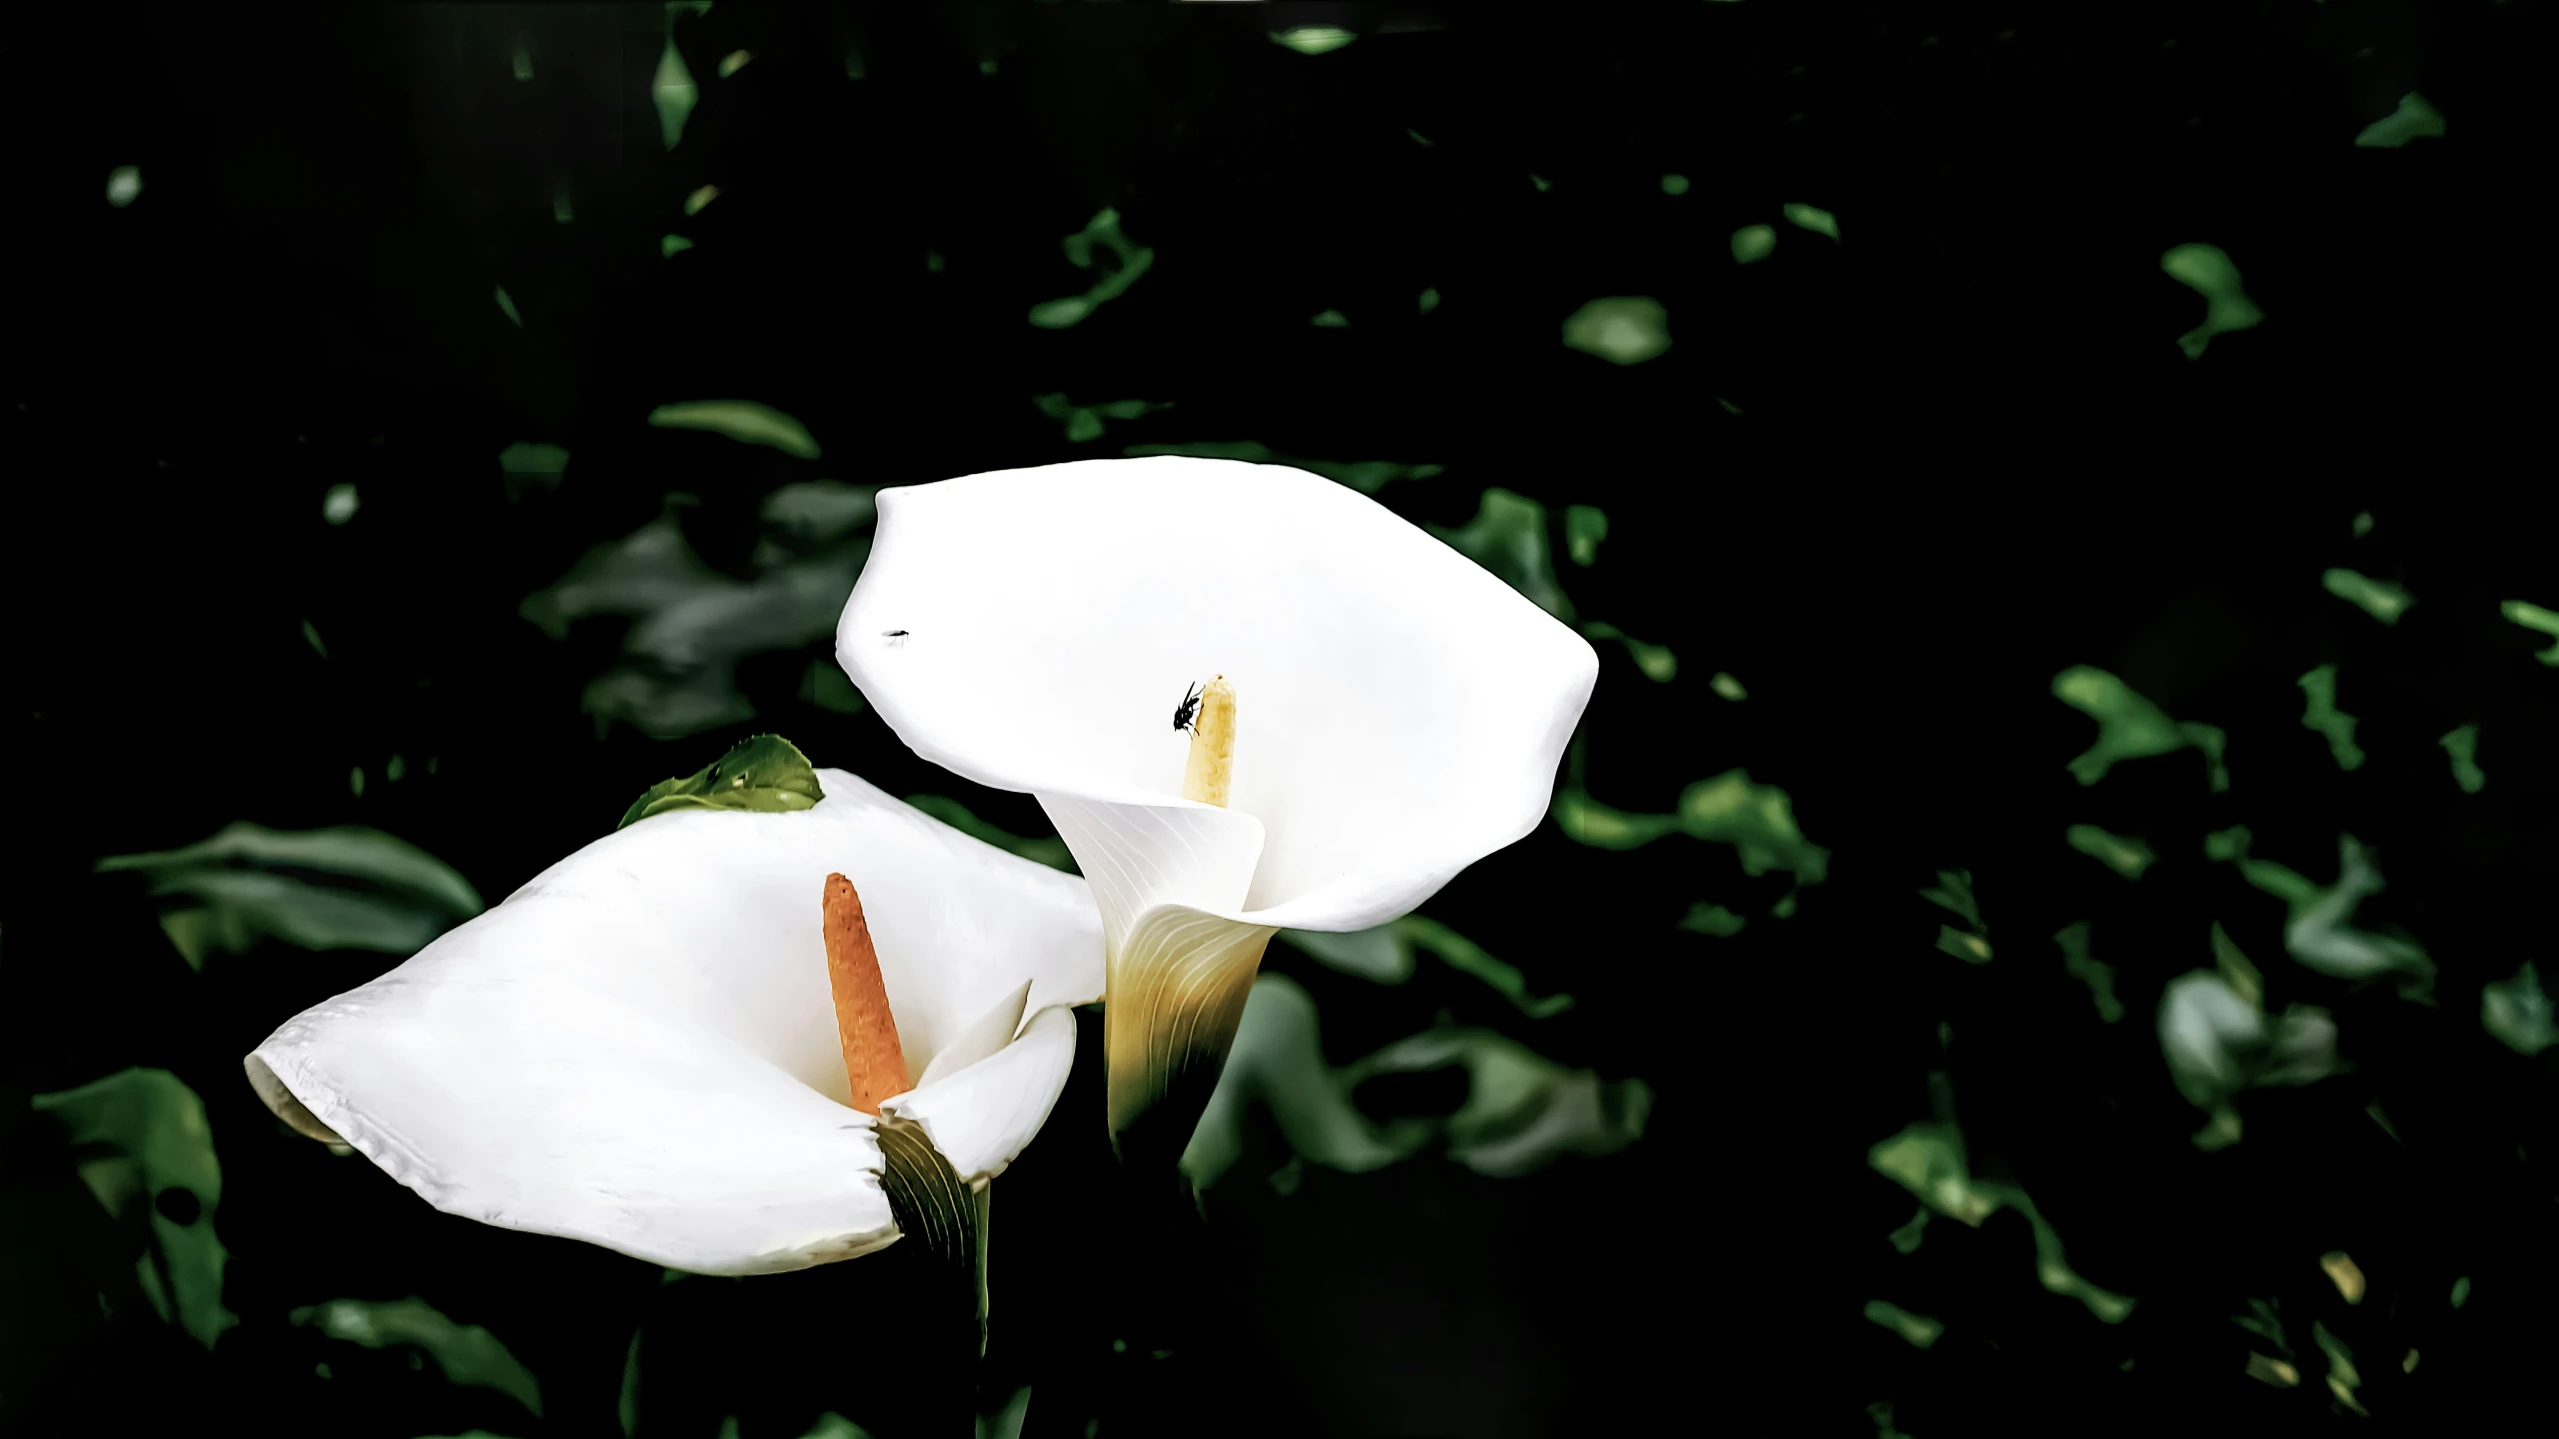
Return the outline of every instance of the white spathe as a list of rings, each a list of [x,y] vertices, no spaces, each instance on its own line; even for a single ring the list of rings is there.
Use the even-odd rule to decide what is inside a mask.
[[[666,1267],[719,1276],[787,1271],[867,1253],[897,1239],[872,1118],[850,1108],[821,926],[825,877],[843,872],[860,893],[914,1089],[884,1104],[884,1116],[914,1119],[963,1179],[978,1185],[1005,1169],[1048,1117],[1072,1065],[1075,1006],[1104,993],[1102,938],[1085,882],[964,835],[843,771],[818,771],[825,799],[798,814],[679,809],[600,838],[378,979],[297,1015],[245,1059],[250,1079],[270,1108],[305,1135],[351,1145],[445,1213],[590,1242]]]
[[[1439,540],[1346,486],[1291,468],[1180,456],[1065,463],[880,491],[874,546],[838,629],[838,657],[867,700],[915,752],[976,782],[1037,796],[1093,886],[1111,962],[1108,1037],[1114,1130],[1177,1070],[1222,1059],[1267,938],[1278,930],[1359,931],[1410,911],[1468,865],[1530,833],[1547,812],[1556,768],[1596,682],[1597,654],[1580,635]],[[1237,732],[1228,808],[1180,797],[1189,740],[1171,721],[1188,687],[1222,673],[1236,689]]]

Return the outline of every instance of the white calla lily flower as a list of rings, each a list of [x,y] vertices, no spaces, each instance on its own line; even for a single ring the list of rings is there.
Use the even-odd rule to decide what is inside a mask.
[[[666,1267],[717,1276],[781,1272],[867,1254],[901,1235],[883,1179],[883,1137],[918,1130],[961,1182],[978,1191],[1019,1155],[1048,1116],[1072,1066],[1075,1005],[1098,1000],[1104,989],[1102,938],[1085,882],[965,836],[843,771],[817,770],[825,797],[797,813],[681,809],[644,819],[587,846],[378,979],[297,1015],[246,1057],[249,1078],[270,1108],[306,1136],[350,1145],[445,1212],[505,1227],[581,1239]],[[852,1108],[820,916],[830,873],[856,884],[912,1088],[881,1104],[881,1120]]]
[[[974,781],[1037,797],[1093,886],[1110,961],[1106,1045],[1111,1130],[1117,1135],[1179,1080],[1203,1101],[1229,1046],[1267,941],[1277,930],[1360,931],[1410,911],[1468,865],[1528,834],[1547,813],[1558,763],[1596,682],[1597,654],[1582,637],[1445,544],[1354,490],[1294,468],[1183,456],[1065,463],[880,491],[874,546],[838,630],[838,658],[881,717],[917,753]],[[1167,723],[1202,683],[1210,688],[1193,735]],[[1192,750],[1232,751],[1204,790]]]

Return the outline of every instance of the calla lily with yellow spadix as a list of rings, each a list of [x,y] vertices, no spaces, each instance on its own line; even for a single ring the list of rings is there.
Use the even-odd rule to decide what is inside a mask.
[[[719,1276],[780,1272],[858,1256],[899,1238],[883,1152],[922,1142],[977,1194],[1023,1150],[1051,1111],[1072,1064],[1075,1006],[1103,994],[1103,943],[1085,882],[965,836],[842,771],[815,770],[824,797],[785,813],[674,807],[595,841],[385,975],[296,1016],[246,1058],[249,1077],[268,1106],[305,1136],[349,1144],[442,1211],[506,1227],[581,1239],[670,1268]],[[912,1087],[881,1104],[879,1120],[853,1107],[823,925],[834,873],[855,884]]]
[[[880,491],[874,545],[838,630],[838,658],[879,715],[918,754],[983,785],[1036,795],[1093,887],[1110,961],[1106,1038],[1110,1128],[1117,1135],[1177,1083],[1202,1099],[1226,1053],[1268,937],[1281,929],[1351,932],[1409,912],[1469,864],[1527,835],[1547,813],[1557,764],[1597,679],[1597,655],[1583,638],[1454,550],[1355,490],[1292,468],[1180,456],[1066,463]],[[1223,804],[1185,797],[1195,749],[1208,739],[1172,728],[1177,704],[1222,677],[1232,696]]]

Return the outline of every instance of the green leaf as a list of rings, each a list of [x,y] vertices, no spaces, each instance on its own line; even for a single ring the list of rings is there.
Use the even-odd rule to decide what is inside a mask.
[[[1567,317],[1562,326],[1562,343],[1567,347],[1624,366],[1638,364],[1663,354],[1671,345],[1665,308],[1650,296],[1618,296],[1591,300]]]
[[[1412,945],[1392,923],[1360,931],[1342,933],[1283,930],[1275,937],[1333,969],[1388,985],[1404,984],[1416,969]]]
[[[2209,725],[2179,724],[2108,671],[2085,665],[2064,670],[2054,678],[2052,690],[2056,698],[2099,721],[2098,741],[2067,766],[2083,786],[2096,784],[2117,763],[2194,747],[2205,752],[2212,791],[2225,791],[2228,781],[2221,763],[2223,732]]]
[[[2525,601],[2511,600],[2500,603],[2501,616],[2520,626],[2548,635],[2559,636],[2559,613]],[[2547,666],[2559,666],[2559,643],[2549,649],[2536,652],[2535,658]]]
[[[1511,1001],[1520,1012],[1532,1019],[1547,1018],[1571,1008],[1575,1000],[1567,993],[1537,998],[1530,996],[1521,971],[1496,959],[1479,946],[1439,922],[1417,915],[1408,915],[1393,922],[1394,931],[1415,946],[1431,952],[1452,968],[1482,981]]]
[[[1718,937],[1729,937],[1740,933],[1746,924],[1745,918],[1723,907],[1700,902],[1694,904],[1675,928],[1684,932],[1702,933]]]
[[[1745,873],[1755,877],[1774,869],[1796,874],[1801,885],[1819,884],[1825,876],[1829,850],[1805,839],[1791,815],[1791,799],[1782,788],[1751,783],[1745,770],[1738,769],[1686,787],[1676,814],[1656,815],[1624,812],[1592,800],[1574,777],[1559,787],[1552,811],[1566,834],[1578,842],[1608,849],[1632,849],[1671,833],[1684,833],[1706,842],[1734,844]]]
[[[1788,203],[1783,206],[1782,212],[1787,222],[1837,241],[1841,238],[1836,220],[1831,213],[1808,204]]]
[[[1790,795],[1780,787],[1751,783],[1746,770],[1735,769],[1711,779],[1692,784],[1683,791],[1678,812],[1683,830],[1700,841],[1733,844],[1745,874],[1754,877],[1776,870],[1793,873],[1804,886],[1822,882],[1830,851],[1805,839],[1792,815]]]
[[[2180,338],[2178,344],[2190,360],[2199,359],[2213,337],[2252,328],[2263,321],[2262,311],[2245,295],[2237,268],[2223,250],[2209,244],[2191,243],[2173,247],[2162,256],[2162,271],[2201,294],[2208,301],[2204,323]]]
[[[2559,1024],[2554,1024],[2553,1002],[2540,984],[2535,963],[2527,962],[2508,980],[2486,984],[2482,992],[2482,1024],[2492,1035],[2525,1056],[2535,1056],[2559,1043]]]
[[[1986,933],[1972,888],[1971,871],[1940,871],[1936,872],[1940,887],[1917,891],[1921,897],[1962,917],[1972,929]]]
[[[856,485],[825,479],[782,485],[766,497],[760,512],[761,519],[777,533],[804,544],[824,544],[839,541],[871,525],[875,518],[877,485]]]
[[[2074,849],[2100,861],[2127,879],[2137,880],[2155,859],[2155,855],[2139,839],[2116,836],[2096,826],[2083,824],[2067,827],[2065,841]]]
[[[458,1386],[490,1388],[511,1397],[537,1418],[543,1413],[538,1381],[487,1328],[478,1325],[459,1325],[422,1299],[414,1297],[393,1301],[335,1300],[291,1310],[287,1317],[293,1325],[314,1325],[330,1338],[377,1350],[399,1344],[414,1346],[434,1361],[447,1381]]]
[[[1758,262],[1772,253],[1777,243],[1777,233],[1773,226],[1762,224],[1743,226],[1732,233],[1730,244],[1731,251],[1736,264],[1746,265]]]
[[[798,748],[779,735],[764,734],[746,738],[705,769],[652,786],[629,807],[616,829],[677,809],[698,808],[774,813],[810,810],[824,797],[814,766]]]
[[[820,459],[821,450],[804,426],[792,416],[756,402],[737,400],[680,402],[654,408],[648,418],[651,426],[712,431],[745,443],[775,448],[803,460]]]
[[[958,800],[947,796],[920,794],[908,796],[906,801],[909,805],[974,838],[1024,858],[1070,873],[1079,873],[1063,840],[1054,836],[1034,838],[1015,835],[979,818]]]
[[[1718,672],[1710,679],[1710,685],[1718,695],[1728,701],[1738,703],[1748,698],[1746,691],[1739,681],[1728,673]]]
[[[2465,794],[2478,794],[2484,787],[2484,773],[2476,761],[2479,726],[2467,723],[2444,735],[2439,742],[2449,755],[2456,784]]]
[[[1615,640],[1624,644],[1642,672],[1650,679],[1658,683],[1666,683],[1675,677],[1677,666],[1675,655],[1666,647],[1637,640],[1610,624],[1594,621],[1583,625],[1583,634],[1595,641]]]
[[[2350,833],[2340,837],[2340,877],[2337,882],[2294,901],[2284,940],[2289,953],[2308,967],[2340,978],[2364,978],[2393,971],[2430,977],[2434,967],[2421,946],[2405,938],[2374,934],[2353,928],[2351,922],[2360,901],[2383,890],[2382,878],[2366,851]]]
[[[1993,957],[1993,951],[1987,940],[1976,934],[1957,930],[1951,926],[1941,925],[1935,946],[1937,950],[1974,964],[1988,963]]]
[[[2393,625],[2414,602],[2402,587],[2389,582],[2372,580],[2351,569],[2329,568],[2322,575],[2323,587],[2330,593],[2357,606],[2385,625]]]
[[[1117,210],[1107,207],[1097,213],[1082,231],[1064,238],[1061,245],[1069,262],[1079,269],[1095,268],[1097,251],[1108,253],[1114,260],[1085,294],[1035,305],[1029,313],[1029,323],[1040,328],[1066,328],[1081,322],[1104,304],[1122,294],[1151,267],[1155,252],[1134,242],[1121,231]]]
[[[1506,489],[1489,488],[1483,492],[1476,517],[1463,527],[1426,526],[1430,532],[1560,619],[1571,622],[1574,611],[1558,585],[1551,564],[1544,506]]]
[[[1565,528],[1569,555],[1576,565],[1587,567],[1595,562],[1598,546],[1606,539],[1608,524],[1606,513],[1595,507],[1584,505],[1570,505],[1565,512]]]
[[[207,1349],[239,1319],[221,1306],[227,1251],[213,1229],[223,1185],[203,1102],[189,1086],[165,1069],[129,1068],[78,1088],[31,1096],[32,1110],[55,1116],[79,1160],[80,1175],[110,1214],[122,1219],[134,1205],[146,1206],[152,1247],[139,1259],[144,1287],[166,1319],[173,1319]],[[161,1200],[173,1190],[193,1196],[192,1214],[180,1202]]]
[[[1276,43],[1305,55],[1321,55],[1345,47],[1359,38],[1355,33],[1344,28],[1329,26],[1297,26],[1285,30],[1272,32],[1270,38]]]
[[[2094,959],[2090,952],[2089,937],[2091,926],[2085,922],[2077,922],[2066,927],[2053,937],[2064,953],[2066,974],[2087,984],[2102,1023],[2112,1024],[2120,1020],[2126,1011],[2114,991],[2115,968]]]
[[[2026,1217],[2035,1236],[2038,1280],[2048,1291],[2078,1299],[2100,1322],[2118,1323],[2132,1311],[2134,1301],[2090,1284],[2067,1265],[2059,1235],[2023,1190],[2013,1184],[1979,1181],[1971,1176],[1960,1131],[1949,1121],[1916,1123],[1870,1149],[1869,1166],[1907,1188],[1932,1210],[1976,1228],[1992,1213],[2007,1207]],[[1933,1076],[1943,1094],[1943,1075]]]
[[[199,844],[174,851],[108,857],[97,862],[99,872],[140,871],[148,876],[150,894],[176,902],[162,906],[162,925],[189,964],[200,970],[210,952],[242,953],[266,936],[312,950],[351,948],[405,956],[484,907],[476,891],[459,873],[427,853],[378,830],[352,826],[291,833],[238,821]],[[322,885],[305,882],[305,873],[333,881]]]
[[[2321,665],[2301,676],[2298,683],[2307,698],[2301,725],[2324,735],[2327,739],[2334,759],[2341,769],[2352,772],[2363,764],[2366,755],[2352,742],[2358,719],[2336,709],[2336,665]]]
[[[1484,1029],[1442,1027],[1395,1042],[1341,1071],[1351,1088],[1380,1074],[1427,1072],[1458,1064],[1468,1071],[1468,1095],[1461,1107],[1438,1125],[1451,1158],[1485,1176],[1510,1177],[1532,1173],[1571,1153],[1595,1157],[1617,1152],[1641,1138],[1654,1096],[1641,1080],[1602,1081],[1595,1072],[1563,1067],[1506,1037]]]
[[[519,329],[523,327],[524,322],[518,309],[508,292],[503,286],[495,287],[494,296],[495,300],[502,313]]]
[[[2442,137],[2446,132],[2446,123],[2443,116],[2420,94],[2411,91],[2400,99],[2393,113],[2365,127],[2356,137],[2354,143],[2357,148],[2399,148],[2416,139]]]
[[[651,86],[652,99],[660,117],[664,147],[671,152],[679,143],[689,116],[698,102],[698,87],[685,64],[671,32],[666,41]]]
[[[1944,1329],[1943,1323],[1930,1317],[1918,1315],[1883,1300],[1868,1301],[1864,1309],[1864,1317],[1871,1322],[1892,1330],[1912,1345],[1923,1350],[1932,1346]]]
[[[1362,1114],[1348,1097],[1356,1078],[1327,1064],[1321,1047],[1316,1003],[1301,985],[1280,974],[1259,975],[1247,998],[1224,1069],[1181,1159],[1181,1169],[1198,1189],[1207,1189],[1235,1165],[1244,1152],[1244,1124],[1251,1106],[1267,1107],[1293,1151],[1309,1162],[1343,1172],[1367,1172],[1408,1156],[1431,1136],[1428,1123],[1409,1119],[1379,1127]]]

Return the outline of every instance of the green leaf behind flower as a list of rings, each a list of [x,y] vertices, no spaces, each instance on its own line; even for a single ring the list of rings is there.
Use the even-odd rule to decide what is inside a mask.
[[[99,872],[140,871],[150,878],[150,893],[165,900],[162,928],[192,967],[200,969],[211,952],[242,953],[264,936],[313,950],[358,949],[405,956],[484,907],[479,895],[457,871],[416,847],[370,827],[338,827],[309,831],[279,831],[240,821],[195,845],[173,851],[108,857],[97,862]]]
[[[538,1380],[487,1327],[458,1324],[418,1297],[392,1301],[337,1300],[293,1309],[287,1317],[294,1325],[316,1325],[328,1337],[376,1349],[410,1344],[434,1360],[446,1379],[455,1385],[492,1388],[511,1397],[537,1418],[543,1413]]]
[[[202,1101],[189,1086],[165,1069],[130,1068],[76,1089],[32,1096],[33,1109],[56,1116],[79,1160],[80,1176],[111,1214],[122,1217],[138,1204],[149,1214],[151,1251],[140,1258],[142,1287],[166,1320],[177,1322],[207,1348],[239,1320],[220,1304],[227,1251],[215,1234],[213,1220],[221,1195],[221,1175]],[[163,1199],[174,1190],[193,1197],[193,1205]]]

